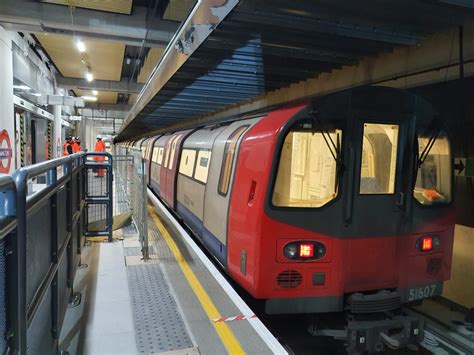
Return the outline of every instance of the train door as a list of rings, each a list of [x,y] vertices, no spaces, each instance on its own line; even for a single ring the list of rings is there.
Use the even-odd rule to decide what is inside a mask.
[[[192,131],[188,130],[177,133],[171,136],[165,144],[164,155],[164,163],[161,168],[160,185],[160,194],[169,206],[174,209],[175,201],[175,194],[177,170],[178,160],[182,142]]]
[[[47,160],[48,156],[49,149],[48,128],[48,120],[34,116],[36,118],[33,120],[34,124],[36,137],[35,146],[35,162],[38,163]]]
[[[411,159],[407,153],[407,130],[410,120],[406,117],[388,117],[378,120],[372,120],[368,117],[357,117],[354,122],[353,152],[355,156],[353,173],[354,171],[351,219],[354,236],[370,236],[370,238],[353,238],[349,240],[348,251],[352,260],[347,283],[348,288],[353,283],[360,287],[362,280],[376,279],[380,282],[379,287],[384,287],[396,281],[396,254],[397,250],[396,237],[400,232],[403,212],[402,207],[405,199],[404,180],[409,173],[404,161]],[[384,265],[384,270],[378,270],[377,265]]]
[[[162,165],[164,162],[164,147],[165,143],[168,138],[167,136],[162,136],[158,138],[154,144],[151,162],[150,165],[150,184],[153,189],[156,193],[160,194],[160,189],[161,171]]]
[[[252,125],[256,123],[259,119],[252,119],[250,120],[240,121],[233,123],[224,129],[215,139],[212,150],[212,161],[209,172],[204,201],[204,214],[203,219],[204,225],[225,247],[227,244],[227,235],[228,215],[232,184],[240,142],[245,134]],[[226,259],[226,255],[221,255],[221,261]],[[250,189],[256,188],[251,186]]]

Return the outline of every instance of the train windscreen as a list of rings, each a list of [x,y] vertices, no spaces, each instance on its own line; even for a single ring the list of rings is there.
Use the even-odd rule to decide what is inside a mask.
[[[364,123],[364,130],[361,160],[360,181],[360,194],[393,194],[395,187],[396,168],[399,125],[371,123]]]
[[[414,196],[417,201],[424,205],[431,205],[443,203],[447,203],[451,202],[452,176],[451,154],[448,137],[439,136],[434,142],[430,142],[430,137],[424,136],[418,136],[419,155],[423,157],[423,152],[427,152],[420,163],[419,163],[414,191]]]
[[[342,130],[334,130],[325,132],[309,130],[302,130],[298,128],[290,130],[285,138],[282,148],[272,200],[273,205],[281,207],[316,208],[325,205],[337,196],[337,174],[336,147],[340,146]],[[334,145],[328,144],[328,140],[337,143]]]

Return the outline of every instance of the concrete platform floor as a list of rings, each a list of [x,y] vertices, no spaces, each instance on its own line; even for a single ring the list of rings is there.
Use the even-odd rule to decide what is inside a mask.
[[[123,242],[119,240],[112,243],[100,242],[93,243],[83,248],[82,262],[89,267],[78,270],[74,285],[74,290],[82,295],[81,305],[67,310],[60,338],[60,349],[67,350],[71,355],[80,354],[137,354],[129,288],[124,260]]]

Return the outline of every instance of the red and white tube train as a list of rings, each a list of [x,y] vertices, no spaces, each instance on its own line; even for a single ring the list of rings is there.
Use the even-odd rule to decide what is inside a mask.
[[[230,118],[226,123],[151,137],[127,144],[141,148],[146,161],[149,187],[187,224],[233,279],[256,298],[266,299],[266,313],[322,313],[348,311],[354,314],[391,311],[406,303],[441,294],[443,282],[450,277],[454,228],[453,199],[453,169],[449,138],[436,123],[434,108],[427,101],[408,92],[382,87],[362,87],[247,116]]]

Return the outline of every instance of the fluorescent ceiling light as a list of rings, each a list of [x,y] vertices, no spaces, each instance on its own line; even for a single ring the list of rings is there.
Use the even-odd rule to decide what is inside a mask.
[[[98,95],[98,91],[96,90],[92,90],[93,95],[96,96]]]
[[[93,96],[82,96],[82,98],[86,101],[97,101],[97,97]]]
[[[31,93],[31,95],[38,97],[42,96],[42,94],[41,93],[33,92],[35,93]]]
[[[82,40],[77,40],[76,42],[76,46],[79,51],[80,52],[82,53],[86,51],[86,47],[84,43],[84,42],[80,41]]]
[[[28,91],[32,89],[26,85],[13,85],[13,87],[14,89]]]
[[[94,79],[93,75],[89,70],[87,73],[86,71],[86,76],[85,76],[87,81],[90,82],[92,82]]]

